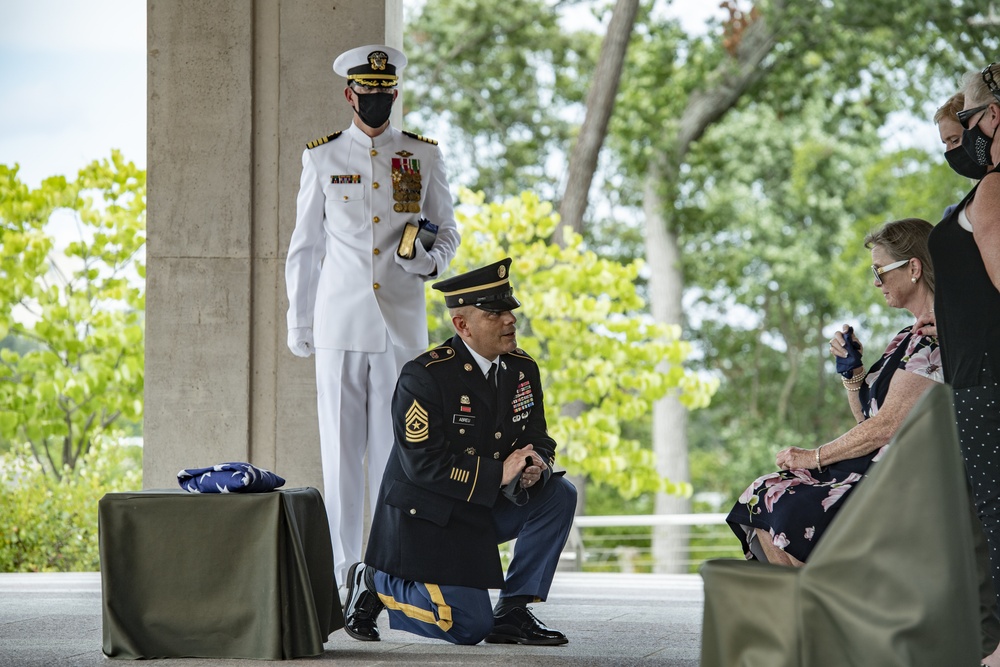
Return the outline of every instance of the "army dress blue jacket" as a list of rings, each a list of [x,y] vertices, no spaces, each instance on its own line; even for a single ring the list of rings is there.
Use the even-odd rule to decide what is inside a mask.
[[[392,401],[394,444],[388,460],[373,517],[365,563],[383,572],[416,582],[484,588],[501,588],[505,585],[491,513],[495,505],[511,501],[500,492],[504,461],[513,450],[532,444],[538,458],[553,466],[556,444],[547,433],[538,365],[521,349],[500,356],[495,402],[492,389],[459,335],[448,342],[425,353],[404,365]]]

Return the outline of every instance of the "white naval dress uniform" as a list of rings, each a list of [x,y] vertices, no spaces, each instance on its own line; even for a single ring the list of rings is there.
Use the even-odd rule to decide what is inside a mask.
[[[286,260],[286,282],[289,305],[287,320],[288,329],[311,329],[316,358],[318,406],[325,500],[328,511],[338,582],[346,582],[346,568],[361,558],[365,481],[362,462],[367,451],[369,500],[373,508],[393,439],[390,406],[395,384],[403,364],[427,349],[428,341],[423,281],[441,275],[451,263],[460,241],[444,167],[437,143],[390,127],[372,139],[353,123],[348,130],[309,144],[303,154],[296,222]],[[425,276],[407,272],[393,259],[405,224],[423,217],[438,225],[438,234],[429,254],[436,267]],[[399,189],[401,179],[409,194]],[[402,195],[412,201],[397,201]]]

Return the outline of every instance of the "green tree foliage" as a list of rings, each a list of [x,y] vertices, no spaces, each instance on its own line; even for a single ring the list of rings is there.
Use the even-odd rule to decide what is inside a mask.
[[[558,156],[565,153],[578,123],[565,111],[583,103],[591,70],[600,47],[600,35],[563,29],[560,19],[561,11],[586,13],[579,0],[514,0],[498,3],[485,3],[480,0],[431,0],[409,21],[405,44],[410,61],[406,71],[407,105],[415,112],[407,118],[426,132],[435,132],[439,123],[450,130],[444,146],[450,159],[452,179],[492,198],[532,189],[551,199],[561,178]],[[546,160],[555,153],[555,168]]]
[[[639,259],[624,265],[600,258],[583,247],[581,236],[568,233],[561,245],[554,242],[557,220],[552,205],[530,192],[488,204],[483,194],[463,190],[456,214],[464,238],[450,270],[459,273],[509,256],[513,258],[510,277],[523,308],[514,313],[518,317],[519,343],[540,364],[549,430],[560,446],[560,463],[573,473],[580,473],[614,488],[626,498],[647,491],[689,492],[689,487],[659,478],[649,448],[623,435],[622,429],[648,412],[652,402],[669,392],[676,392],[687,408],[705,407],[716,387],[716,380],[688,371],[682,366],[692,347],[680,338],[680,328],[655,325],[643,314],[645,303],[635,290],[635,280],[643,264]],[[428,313],[433,338],[442,341],[454,333],[439,294],[428,288]],[[661,362],[667,362],[667,370],[657,370]]]
[[[942,0],[906,4],[881,0],[865,4],[795,0],[728,1],[721,4],[726,13],[703,33],[687,33],[659,0],[644,4],[637,22],[591,208],[593,216],[584,232],[590,248],[626,264],[644,252],[640,210],[650,186],[654,184],[662,200],[664,225],[678,234],[684,273],[687,338],[697,343],[697,353],[687,364],[713,372],[724,381],[711,406],[692,415],[692,479],[698,488],[733,489],[771,467],[775,450],[834,436],[852,424],[824,344],[831,329],[844,321],[856,322],[872,355],[905,322],[906,313],[887,311],[866,276],[870,256],[861,243],[865,233],[886,220],[915,216],[935,222],[942,208],[957,199],[968,183],[950,173],[939,155],[913,150],[897,152],[883,148],[894,113],[905,110],[926,117],[957,88],[960,74],[994,60],[998,45],[995,27],[975,19],[987,10],[982,2]],[[531,82],[539,120],[583,118],[573,110],[583,95],[561,96],[533,74],[552,70],[577,79],[570,90],[586,90],[596,48],[579,32],[572,35],[580,65],[559,68],[543,49],[532,50],[530,66],[517,71],[515,61],[467,58],[417,61],[413,72],[431,66],[455,98],[475,99],[468,86],[516,88],[520,81]],[[735,72],[738,52],[758,18],[772,22],[774,38],[769,51],[730,106],[712,96]],[[535,153],[506,153],[510,167],[532,173],[568,149],[569,142],[537,142]],[[504,136],[465,114],[448,116],[470,145],[491,147]],[[494,20],[492,4],[463,0],[465,15],[485,18],[491,45],[517,39],[507,34],[509,19]],[[498,95],[489,108],[493,127],[514,126],[526,112],[522,95],[515,111]],[[460,22],[422,22],[424,43],[435,44],[458,40]],[[523,2],[520,16],[541,20],[550,7]],[[424,13],[428,16],[457,0],[427,0]],[[657,160],[662,179],[651,185],[646,178]],[[498,178],[490,192],[513,192]],[[457,182],[470,183],[470,173],[459,172]],[[699,129],[692,121],[698,117],[709,122]],[[422,90],[410,102],[422,103]],[[639,275],[639,294],[647,293]]]
[[[872,285],[870,252],[863,245],[865,235],[888,220],[917,216],[936,222],[944,206],[960,198],[967,183],[943,165],[931,163],[924,152],[911,149],[885,154],[874,131],[854,133],[849,141],[827,132],[821,99],[816,105],[798,124],[776,123],[765,107],[742,110],[708,132],[693,157],[693,178],[714,179],[727,185],[690,198],[683,214],[701,222],[685,237],[685,280],[699,316],[691,331],[709,365],[725,379],[710,408],[692,417],[692,475],[699,489],[713,488],[734,498],[758,473],[774,466],[774,452],[788,446],[814,447],[855,425],[839,382],[826,344],[833,329],[845,323],[855,326],[871,364],[894,333],[913,320],[908,312],[887,307],[880,291]],[[751,118],[759,125],[752,137],[737,129]]]
[[[75,181],[56,176],[45,180],[38,189],[31,189],[18,179],[18,167],[0,166],[0,337],[18,342],[0,349],[0,442],[27,444],[38,463],[57,479],[76,467],[98,438],[127,422],[137,422],[142,416],[143,360],[145,173],[114,150],[110,159],[95,161],[80,171]],[[73,237],[61,248],[45,227],[59,215],[72,222]]]
[[[0,572],[96,571],[100,569],[98,530],[98,501],[105,493],[132,490],[141,487],[141,452],[138,447],[125,447],[98,436],[92,444],[91,449],[78,460],[75,473],[57,481],[35,460],[29,446],[18,447],[0,457],[0,513],[3,522],[0,532]]]

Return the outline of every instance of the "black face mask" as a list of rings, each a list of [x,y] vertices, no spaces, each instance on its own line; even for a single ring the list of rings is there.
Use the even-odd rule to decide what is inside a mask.
[[[980,180],[986,175],[988,168],[974,161],[967,151],[964,150],[964,145],[961,145],[947,151],[944,155],[950,167],[958,174],[971,179]]]
[[[992,142],[993,140],[984,133],[977,125],[972,128],[963,130],[961,148],[963,148],[973,163],[984,167],[992,164],[990,153]]]
[[[358,101],[358,107],[357,111],[360,118],[364,124],[371,128],[378,128],[385,124],[389,118],[393,101],[393,96],[391,92],[386,93],[354,94]]]

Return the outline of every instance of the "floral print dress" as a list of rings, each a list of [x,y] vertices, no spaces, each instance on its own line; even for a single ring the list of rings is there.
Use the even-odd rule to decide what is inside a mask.
[[[727,517],[728,523],[742,544],[745,556],[749,561],[757,558],[750,550],[750,541],[755,529],[761,528],[770,534],[773,544],[800,561],[805,561],[853,489],[866,478],[869,466],[880,458],[887,444],[866,455],[834,463],[820,470],[814,469],[795,469],[769,473],[754,480],[741,495]],[[875,415],[887,393],[892,374],[898,369],[904,369],[937,382],[944,382],[937,338],[912,336],[908,326],[894,337],[879,360],[871,368],[859,394],[866,419]]]

